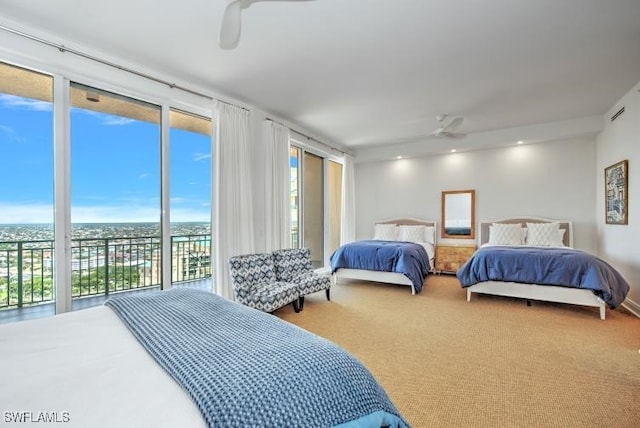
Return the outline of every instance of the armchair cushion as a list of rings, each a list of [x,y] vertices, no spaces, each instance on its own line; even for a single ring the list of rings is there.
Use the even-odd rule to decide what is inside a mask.
[[[282,282],[273,282],[271,283],[265,283],[256,285],[252,291],[241,298],[238,298],[238,302],[243,304],[265,312],[272,312],[293,302],[299,298],[299,291],[295,284]]]
[[[267,283],[275,281],[275,277],[273,261],[270,254],[250,254],[248,255],[234,256],[229,259],[229,266],[231,279],[234,290],[242,290],[247,291],[252,288],[255,284]]]
[[[271,312],[290,303],[296,302],[299,298],[299,291],[296,284],[279,281],[276,281],[272,254],[264,254],[251,254],[231,257],[228,262],[234,294],[237,302],[265,312]]]
[[[311,272],[303,274],[297,277],[295,281],[298,287],[301,296],[302,296],[320,291],[329,289],[331,286],[331,279],[330,274],[319,274]]]
[[[314,272],[311,261],[310,248],[296,248],[294,249],[285,249],[277,250],[272,252],[275,268],[275,274],[277,279],[281,281],[291,281],[297,278],[299,275]]]
[[[322,290],[328,290],[331,286],[331,280],[330,273],[322,274],[314,272],[309,248],[297,248],[295,249],[285,249],[273,251],[272,253],[274,261],[276,279],[280,281],[285,281],[295,283],[298,287],[301,297]]]

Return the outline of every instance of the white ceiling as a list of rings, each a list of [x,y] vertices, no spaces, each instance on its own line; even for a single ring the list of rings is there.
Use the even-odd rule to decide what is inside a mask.
[[[420,139],[437,127],[436,115],[446,113],[466,118],[460,130],[470,135],[454,144],[471,148],[500,143],[512,138],[547,139],[545,123],[570,129],[567,134],[595,133],[594,117],[601,116],[640,80],[640,0],[369,0],[259,1],[243,11],[242,39],[237,49],[225,52],[218,47],[218,34],[226,0],[184,0],[171,2],[152,0],[113,0],[102,2],[79,0],[1,0],[0,21],[17,22],[56,36],[55,42],[72,47],[87,47],[174,75],[244,103],[251,104],[332,142],[352,150],[380,150],[382,144],[405,148],[416,144],[446,147],[442,140]]]

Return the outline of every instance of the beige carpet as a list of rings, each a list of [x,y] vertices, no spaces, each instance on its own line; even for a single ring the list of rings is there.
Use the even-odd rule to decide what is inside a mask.
[[[530,308],[523,300],[489,296],[473,296],[471,302],[466,302],[466,295],[454,276],[429,276],[421,294],[412,297],[409,287],[343,280],[332,289],[332,302],[327,302],[323,292],[307,297],[303,312],[297,314],[289,307],[277,311],[276,315],[339,344],[365,364],[383,386],[402,415],[413,427],[640,427],[640,320],[624,310],[607,311],[607,320],[601,321],[596,308],[591,308],[534,301]]]

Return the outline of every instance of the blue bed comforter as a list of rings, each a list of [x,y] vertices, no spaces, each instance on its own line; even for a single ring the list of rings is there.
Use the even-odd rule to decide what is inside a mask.
[[[331,256],[330,261],[332,273],[341,268],[362,269],[367,270],[393,272],[404,274],[411,280],[415,293],[421,292],[424,280],[429,272],[429,259],[425,248],[421,245],[412,242],[369,240],[363,240],[346,244],[337,249]]]
[[[104,303],[112,308],[147,351],[185,390],[192,398],[210,427],[383,427],[408,427],[382,388],[364,366],[335,344],[275,317],[238,304],[204,291],[184,289],[175,289],[113,298]]]
[[[596,295],[600,297],[613,309],[623,302],[629,290],[629,285],[614,268],[602,260],[586,252],[569,248],[511,247],[503,246],[482,247],[456,272],[462,287],[467,287],[479,282],[488,281],[503,281],[561,286],[593,290]]]

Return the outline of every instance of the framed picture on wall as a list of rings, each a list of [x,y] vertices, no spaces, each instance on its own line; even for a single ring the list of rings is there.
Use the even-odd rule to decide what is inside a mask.
[[[605,168],[605,202],[606,224],[617,224],[628,225],[628,161],[624,160]]]

